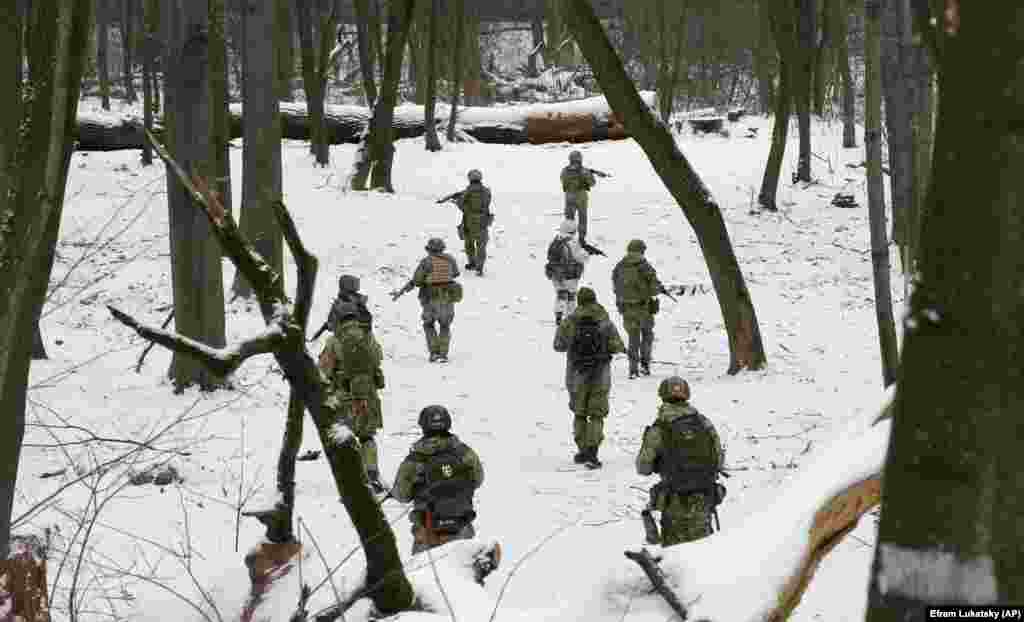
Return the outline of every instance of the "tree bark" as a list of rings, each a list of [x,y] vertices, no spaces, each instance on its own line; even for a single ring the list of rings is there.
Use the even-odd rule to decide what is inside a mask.
[[[798,0],[796,56],[797,60],[793,67],[795,78],[792,82],[792,91],[798,120],[799,146],[796,181],[812,182],[811,171],[811,127],[810,123],[813,67],[814,62],[816,14],[815,7],[815,0]]]
[[[926,604],[988,605],[1024,602],[1024,541],[1020,537],[1024,512],[1024,454],[1019,447],[1021,414],[1024,410],[1024,245],[1024,176],[1024,147],[1020,112],[1024,94],[1020,26],[1024,21],[1024,7],[1019,3],[960,3],[947,4],[923,18],[935,20],[928,36],[934,36],[940,89],[934,161],[923,224],[918,269],[905,330],[901,375],[896,394],[894,422],[884,473],[883,508],[869,586],[867,620],[873,622],[921,619]],[[926,13],[935,5],[921,4]]]
[[[145,131],[153,132],[154,96],[154,91],[156,79],[155,72],[155,65],[156,47],[158,42],[156,25],[159,13],[155,0],[143,0],[143,15],[144,31],[142,55],[143,59],[142,77],[143,85],[143,115]],[[148,142],[143,139],[142,144],[142,164],[147,166],[152,164],[152,149]]]
[[[294,101],[291,82],[294,69],[294,32],[292,22],[292,11],[290,0],[275,0],[277,28],[274,34],[275,47],[277,51],[278,82],[277,87],[279,100],[289,102]]]
[[[866,0],[865,75],[865,147],[867,167],[868,206],[876,315],[881,357],[883,385],[887,387],[896,381],[898,369],[898,350],[891,298],[890,265],[886,227],[881,155],[881,37],[880,2],[885,0]]]
[[[0,126],[4,135],[0,152],[0,182],[8,187],[0,196],[0,401],[4,411],[0,421],[0,508],[0,558],[6,558],[11,529],[11,518],[21,445],[24,433],[26,393],[35,319],[41,310],[54,259],[72,145],[72,135],[79,97],[85,56],[92,24],[92,2],[35,2],[32,8],[34,29],[26,46],[31,60],[29,77],[33,96],[22,109],[20,92],[9,88],[0,95]],[[14,3],[1,3],[0,22],[0,46],[16,45],[17,40],[9,31],[20,23],[12,17]],[[21,55],[8,49],[0,57],[6,75],[14,75],[13,62],[20,62]],[[11,128],[18,132],[12,140]]]
[[[370,29],[370,9],[368,5],[368,0],[354,0],[354,4],[357,14],[357,36],[358,54],[365,98],[367,107],[372,109],[377,99],[377,94],[373,50],[373,42]]]
[[[232,206],[230,154],[231,124],[229,109],[229,91],[226,29],[227,25],[226,0],[208,0],[210,32],[209,41],[209,71],[212,127],[211,132],[212,159],[217,190],[221,195],[223,204]]]
[[[314,0],[299,0],[296,4],[296,14],[300,39],[303,82],[311,128],[310,151],[314,156],[317,165],[326,166],[329,162],[329,154],[323,129],[323,112],[324,96],[320,74],[320,65],[317,61],[314,43]]]
[[[770,9],[768,3],[773,0],[758,0],[757,4],[758,20],[758,39],[755,60],[758,88],[759,113],[767,115],[773,112],[773,104],[776,100],[774,89],[773,80],[778,70],[778,65],[770,20]]]
[[[125,93],[125,102],[134,103],[137,99],[133,78],[133,21],[135,17],[135,9],[134,4],[137,0],[120,0],[121,8],[122,68]]]
[[[530,77],[535,77],[539,75],[539,62],[544,46],[544,26],[542,14],[537,14],[530,19],[532,48],[527,58],[527,75]]]
[[[428,39],[426,47],[426,56],[425,119],[424,130],[426,151],[436,152],[442,149],[437,132],[435,113],[437,96],[436,79],[437,71],[435,53],[436,48],[439,44],[438,27],[441,11],[441,0],[431,0],[430,11],[428,15]]]
[[[833,63],[829,61],[834,54],[833,32],[834,24],[833,20],[836,0],[817,0],[821,10],[817,12],[818,18],[818,33],[820,37],[816,36],[814,51],[814,74],[813,97],[814,113],[820,117],[825,114],[825,97],[829,77],[832,73]]]
[[[794,70],[792,64],[797,53],[795,48],[796,26],[794,13],[786,6],[777,4],[770,7],[762,7],[767,11],[771,32],[779,51],[778,73],[779,83],[776,92],[772,141],[759,195],[758,201],[761,208],[771,211],[777,211],[776,197],[788,136],[789,124],[793,99]]]
[[[837,25],[838,29],[836,37],[837,43],[837,59],[841,81],[843,133],[842,144],[843,148],[856,148],[855,117],[855,99],[853,79],[850,64],[850,48],[849,44],[847,0],[837,0]]]
[[[680,151],[667,127],[656,120],[640,97],[587,0],[559,0],[568,17],[571,29],[611,106],[623,120],[626,127],[647,155],[653,167],[678,203],[697,236],[719,301],[729,341],[730,361],[728,373],[734,374],[743,369],[758,369],[764,366],[766,359],[754,307],[732,247],[719,207],[700,178]]]
[[[207,178],[212,177],[214,172],[212,133],[209,51],[209,17],[207,4],[190,0],[168,0],[162,3],[168,35],[164,63],[166,109],[165,122],[170,143],[186,169]],[[195,207],[192,198],[169,170],[167,174],[173,296],[176,329],[187,337],[218,347],[225,344],[225,325],[221,254],[208,224]],[[178,392],[191,384],[209,391],[225,382],[189,355],[174,353],[168,374]]]
[[[461,91],[463,74],[463,59],[464,33],[466,14],[464,0],[453,0],[454,4],[452,15],[454,22],[454,43],[452,47],[453,55],[450,84],[451,92],[451,99],[447,137],[449,143],[455,142],[455,131],[458,111],[459,97]]]
[[[280,28],[275,24],[276,7],[259,0],[244,0],[246,7],[243,18],[244,47],[243,60],[243,103],[246,119],[243,125],[243,190],[239,221],[242,234],[251,241],[266,263],[283,276],[283,244],[281,232],[277,224],[273,206],[282,197],[282,165],[280,117],[280,107],[277,96],[277,80],[280,74],[276,65],[277,53],[273,45],[266,45]],[[240,271],[236,271],[232,289],[235,296],[248,298],[253,295],[252,287]]]
[[[97,42],[97,75],[101,100],[101,107],[105,110],[110,110],[110,85],[108,56],[109,46],[109,0],[97,0],[96,22]]]

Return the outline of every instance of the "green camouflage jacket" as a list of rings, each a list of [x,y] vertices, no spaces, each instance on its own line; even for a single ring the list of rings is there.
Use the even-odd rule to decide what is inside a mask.
[[[471,182],[463,192],[458,201],[458,206],[463,215],[462,226],[469,230],[474,230],[489,226],[493,220],[493,214],[490,208],[492,198],[490,188],[478,182]]]
[[[657,421],[670,423],[681,417],[688,416],[700,417],[711,434],[714,446],[717,447],[717,464],[719,469],[724,468],[725,456],[725,451],[719,435],[711,423],[691,405],[687,402],[680,402],[674,403],[664,402],[659,406]],[[659,459],[664,449],[664,443],[662,429],[657,425],[650,425],[645,429],[641,449],[636,459],[636,469],[639,475],[650,475],[656,472]],[[657,506],[663,506],[664,499],[652,499]]]
[[[617,305],[643,303],[658,295],[661,284],[653,267],[647,261],[643,254],[636,252],[628,252],[624,258],[613,268],[612,279]]]
[[[570,193],[581,192],[587,192],[595,185],[596,180],[592,172],[583,167],[570,164],[564,167],[561,173],[560,178],[564,192]]]
[[[392,494],[399,502],[406,503],[415,500],[414,510],[426,510],[426,500],[417,498],[418,494],[422,492],[420,487],[424,482],[424,460],[437,453],[446,450],[459,441],[455,434],[449,435],[425,436],[415,442],[410,449],[409,455],[405,458],[400,466],[393,485]],[[484,480],[484,471],[478,456],[472,449],[466,446],[467,450],[462,462],[472,468],[474,487],[478,489]]]

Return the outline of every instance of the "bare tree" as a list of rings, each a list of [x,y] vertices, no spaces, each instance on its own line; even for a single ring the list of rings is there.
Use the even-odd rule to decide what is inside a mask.
[[[926,604],[986,605],[1024,602],[1024,543],[1019,534],[1024,505],[1020,482],[1024,456],[1019,444],[1021,415],[1024,410],[1024,268],[1024,190],[1021,103],[1024,99],[1024,42],[1020,35],[1024,6],[1016,2],[984,3],[916,3],[925,40],[931,39],[940,80],[934,163],[923,222],[918,270],[905,327],[901,372],[885,469],[882,512],[869,587],[867,621],[874,622],[921,619]]]
[[[294,97],[291,82],[294,70],[294,33],[292,16],[293,4],[287,0],[275,0],[277,28],[274,37],[277,54],[278,82],[278,98],[283,101],[293,101]]]
[[[898,350],[891,298],[890,265],[886,225],[881,155],[881,46],[880,42],[881,26],[881,0],[865,0],[866,16],[865,61],[866,68],[865,87],[865,142],[871,253],[873,268],[875,302],[882,366],[882,376],[884,387],[896,382],[898,367]]]
[[[327,59],[322,52],[322,46],[316,45],[318,41],[316,35],[324,36],[319,0],[297,0],[296,13],[300,41],[302,73],[310,126],[310,149],[315,157],[316,165],[325,166],[329,163],[329,149],[323,121]]]
[[[453,0],[454,4],[451,17],[454,22],[454,43],[452,47],[452,57],[450,86],[451,90],[451,100],[447,133],[447,142],[454,142],[459,101],[463,80],[463,73],[464,47],[466,14],[464,0]]]
[[[798,121],[799,145],[796,181],[811,182],[811,128],[810,123],[816,28],[817,16],[815,0],[796,0],[796,6],[791,10],[796,10],[797,40],[793,48],[796,52],[791,65],[791,92],[794,102]],[[784,5],[792,0],[783,0]]]
[[[797,53],[795,48],[796,26],[795,14],[780,0],[763,0],[761,10],[766,12],[772,35],[777,45],[779,58],[778,65],[779,84],[775,91],[774,112],[775,116],[770,150],[759,194],[758,201],[761,208],[771,211],[777,211],[776,197],[787,140],[793,99],[792,94],[792,62]]]
[[[850,53],[848,25],[849,16],[847,8],[847,0],[835,0],[835,10],[837,14],[835,21],[837,27],[836,40],[837,49],[836,54],[836,59],[840,76],[841,88],[841,103],[843,126],[843,133],[842,144],[843,148],[856,148],[855,119],[855,99],[853,79],[850,63]]]
[[[437,75],[437,62],[435,56],[435,51],[439,44],[438,25],[441,15],[441,0],[430,0],[430,7],[428,17],[428,39],[426,47],[426,65],[425,70],[426,74],[425,99],[425,149],[432,152],[441,151],[441,146],[436,128],[435,112],[437,97],[436,79]]]
[[[640,97],[587,0],[559,0],[569,18],[570,31],[581,48],[613,110],[623,118],[626,129],[640,145],[663,182],[678,203],[697,236],[720,304],[729,341],[730,357],[729,373],[734,374],[743,369],[757,369],[764,366],[766,359],[758,323],[749,291],[746,286],[718,205],[703,182],[678,148],[668,128],[654,117]]]
[[[207,3],[188,0],[169,0],[161,3],[168,38],[163,62],[165,82],[165,124],[168,136],[186,169],[208,178],[213,177],[211,101],[209,53],[209,17]],[[220,249],[205,218],[201,218],[193,203],[193,197],[169,170],[167,176],[173,296],[176,329],[182,334],[219,348],[225,344],[224,300]],[[175,353],[168,373],[178,391],[195,383],[205,390],[221,385],[223,380],[190,356]]]
[[[231,171],[229,149],[231,134],[229,107],[229,89],[226,26],[227,14],[226,0],[208,0],[209,22],[209,71],[212,127],[211,132],[212,161],[217,190],[220,194],[225,205],[232,205],[231,182]]]
[[[122,72],[125,91],[125,102],[134,103],[137,99],[133,78],[134,40],[134,33],[133,28],[134,24],[137,0],[120,0],[121,16],[122,64]]]
[[[87,48],[92,24],[93,2],[34,1],[32,8],[33,33],[26,46],[30,56],[28,83],[34,96],[22,103],[22,92],[10,88],[0,92],[0,201],[0,399],[4,412],[0,419],[0,507],[0,558],[6,558],[22,437],[24,433],[26,394],[33,336],[33,324],[42,306],[55,256],[85,57],[81,51]],[[0,63],[7,75],[15,75],[15,63],[21,63],[21,52],[9,49],[19,40],[9,31],[19,25],[12,2],[0,5],[0,47]]]
[[[368,107],[373,108],[377,100],[374,53],[376,34],[371,29],[371,11],[367,0],[354,0],[356,14],[357,38],[358,54],[365,99]],[[375,6],[377,0],[372,0]]]
[[[96,30],[97,52],[96,60],[97,66],[97,73],[102,109],[110,110],[110,91],[109,62],[108,58],[109,46],[110,0],[96,0]]]
[[[279,274],[283,274],[283,244],[280,230],[275,219],[273,204],[281,200],[282,177],[280,111],[277,84],[279,73],[276,64],[278,56],[274,45],[266,44],[275,40],[274,34],[279,30],[275,20],[276,14],[274,7],[260,0],[243,0],[245,7],[243,14],[244,47],[243,56],[243,108],[245,117],[243,143],[243,182],[242,205],[239,217],[242,235],[251,241],[264,260]],[[235,276],[233,291],[236,296],[251,297],[254,291],[240,270]]]
[[[142,40],[142,50],[143,62],[142,75],[143,97],[143,111],[144,127],[146,131],[153,132],[153,117],[155,105],[154,99],[156,86],[155,61],[158,55],[159,40],[158,36],[159,10],[155,0],[143,0],[143,14],[144,34]],[[143,141],[142,154],[141,158],[144,165],[152,165],[152,151],[148,142]]]

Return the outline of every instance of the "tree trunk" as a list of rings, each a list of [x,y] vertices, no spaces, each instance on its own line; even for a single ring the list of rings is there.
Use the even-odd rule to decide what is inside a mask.
[[[134,4],[135,0],[121,0],[121,26],[122,48],[122,69],[125,92],[125,102],[134,103],[137,99],[133,78],[133,24],[135,9]]]
[[[772,106],[776,99],[773,82],[774,77],[778,71],[778,65],[771,27],[770,10],[766,4],[772,0],[758,0],[757,4],[758,18],[758,40],[755,58],[758,89],[759,112],[766,115],[772,113]]]
[[[820,38],[815,41],[814,56],[815,54],[814,73],[813,100],[815,115],[824,116],[827,85],[833,64],[829,61],[833,53],[833,45],[832,37],[834,5],[837,0],[818,0],[822,9],[818,13],[819,20],[818,31]]]
[[[45,348],[45,344],[42,336],[38,318],[35,319],[35,327],[33,339],[32,352],[31,356],[32,360],[47,360],[48,356]]]
[[[244,0],[247,6],[243,17],[244,49],[243,58],[243,103],[246,120],[243,126],[243,194],[239,220],[242,234],[251,241],[264,260],[283,277],[283,244],[281,232],[274,213],[274,204],[281,200],[282,184],[280,109],[277,93],[279,72],[276,66],[277,53],[273,45],[266,45],[279,29],[275,23],[275,7],[259,0]],[[254,293],[251,286],[240,271],[236,271],[232,289],[235,296],[250,298]]]
[[[226,0],[208,0],[210,30],[209,31],[209,71],[212,127],[211,132],[212,159],[215,176],[215,186],[226,206],[232,206],[230,154],[229,153],[231,134],[229,106],[229,89],[226,26]]]
[[[165,121],[170,147],[188,172],[210,179],[214,172],[212,133],[209,51],[209,20],[207,4],[190,0],[166,0],[160,4],[164,7],[168,38],[164,60],[166,110]],[[194,204],[191,196],[168,169],[168,196],[173,296],[176,330],[191,338],[220,348],[225,344],[224,300],[220,249],[211,234],[209,224]],[[196,383],[202,390],[211,390],[223,384],[224,379],[216,376],[195,359],[175,352],[168,373],[177,391]]]
[[[531,22],[531,36],[532,48],[527,59],[527,75],[534,78],[540,74],[538,61],[541,57],[544,46],[544,27],[542,14],[537,14],[532,17]]]
[[[294,56],[292,16],[291,3],[287,0],[275,0],[277,27],[274,34],[275,47],[277,51],[278,80],[277,85],[279,100],[289,102],[294,101],[291,82],[294,69]]]
[[[395,149],[393,143],[394,132],[393,128],[394,110],[397,100],[403,54],[413,16],[414,0],[397,0],[389,6],[387,17],[388,30],[387,43],[387,51],[384,57],[384,69],[382,78],[380,99],[373,109],[371,137],[369,154],[372,164],[371,188],[382,189],[390,193],[394,192],[392,181],[392,168]]]
[[[889,254],[886,227],[881,155],[881,27],[879,3],[885,0],[866,0],[865,69],[865,145],[867,168],[868,205],[876,314],[881,356],[883,385],[887,387],[896,381],[898,369],[897,339],[892,309]]]
[[[776,199],[788,136],[792,102],[792,98],[790,94],[790,79],[791,73],[788,61],[780,58],[779,67],[779,84],[776,90],[775,113],[771,145],[759,194],[758,202],[761,208],[771,211],[778,211]]]
[[[86,55],[79,52],[87,48],[92,22],[92,2],[35,2],[32,8],[34,29],[26,44],[31,60],[29,78],[34,96],[23,111],[18,90],[7,89],[0,93],[0,144],[0,184],[5,184],[7,191],[0,194],[0,403],[5,413],[0,419],[0,505],[0,558],[6,558],[11,529],[11,518],[25,419],[25,403],[33,335],[33,322],[41,310],[53,264],[72,146],[72,137]],[[0,46],[14,46],[18,40],[9,30],[19,25],[12,2],[0,5]],[[19,52],[1,47],[0,60],[7,75],[15,75],[13,63],[21,61]],[[7,176],[6,171],[17,171],[17,177]]]
[[[108,56],[109,44],[109,0],[97,0],[96,22],[97,42],[97,73],[101,102],[101,107],[105,110],[110,110],[110,85]]]
[[[143,15],[144,31],[142,55],[143,59],[142,77],[143,81],[143,109],[144,127],[146,131],[153,132],[154,96],[154,90],[156,81],[154,60],[156,55],[157,37],[156,21],[158,18],[159,10],[156,4],[156,0],[143,0]],[[152,150],[148,141],[142,140],[142,165],[152,165]]]
[[[357,15],[357,40],[359,60],[365,99],[367,107],[372,109],[377,99],[377,94],[373,53],[372,49],[374,44],[370,29],[370,11],[367,0],[354,0],[354,4]]]
[[[324,95],[321,88],[322,82],[314,44],[314,0],[297,0],[296,11],[301,49],[301,58],[303,82],[311,128],[310,151],[314,156],[317,165],[326,166],[330,161],[323,128],[323,113]]]
[[[451,80],[451,101],[449,121],[447,131],[447,141],[450,143],[455,141],[455,131],[460,92],[462,84],[463,70],[463,61],[464,31],[466,16],[464,0],[453,0],[454,4],[452,15],[454,22],[454,38]]]
[[[436,80],[437,69],[436,65],[435,52],[439,42],[438,31],[438,23],[441,13],[441,0],[431,0],[430,11],[428,15],[428,39],[426,47],[426,64],[425,71],[426,75],[425,102],[425,147],[427,151],[436,152],[442,149],[437,132],[435,116],[436,101],[437,97]]]
[[[837,9],[837,59],[841,81],[843,132],[842,144],[843,148],[856,148],[855,118],[855,99],[853,79],[850,64],[850,54],[848,36],[848,13],[846,0],[837,0]]]
[[[650,159],[652,165],[682,209],[698,238],[720,304],[729,341],[730,359],[729,373],[734,374],[743,369],[757,369],[764,366],[766,359],[754,308],[731,244],[719,207],[700,178],[680,151],[667,127],[656,120],[640,97],[587,0],[560,0],[568,16],[571,29],[613,110],[623,118],[625,126]]]
[[[982,3],[962,2],[950,5],[958,9],[924,16],[937,22],[928,35],[935,37],[940,88],[934,162],[921,238],[920,259],[905,332],[902,366],[885,469],[881,520],[869,587],[867,621],[886,622],[923,619],[925,605],[953,604],[981,606],[1024,602],[1024,541],[1020,537],[1024,503],[1021,481],[1024,463],[1019,441],[1021,414],[1024,410],[1024,305],[1020,304],[1024,285],[1024,202],[1024,144],[1021,140],[1020,110],[1024,95],[1020,26],[1024,21],[1024,6],[1016,2]]]
[[[798,60],[794,67],[793,94],[798,121],[799,141],[799,149],[796,176],[797,181],[811,182],[811,127],[810,122],[812,86],[811,80],[813,72],[815,43],[815,25],[816,19],[815,0],[798,0],[797,33],[796,51]]]

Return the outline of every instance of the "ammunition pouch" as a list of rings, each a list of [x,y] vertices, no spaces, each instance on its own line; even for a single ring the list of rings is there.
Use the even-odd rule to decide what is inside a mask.
[[[453,303],[460,303],[463,299],[463,289],[461,284],[456,281],[452,281],[447,285],[448,295],[448,302]]]

